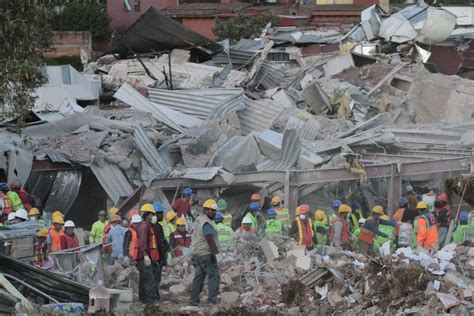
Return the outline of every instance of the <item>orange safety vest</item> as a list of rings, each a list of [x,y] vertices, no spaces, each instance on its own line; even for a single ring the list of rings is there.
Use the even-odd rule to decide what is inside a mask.
[[[60,238],[63,234],[64,235],[63,229],[61,229],[59,233],[53,228],[55,227],[51,227],[49,231],[49,233],[51,237],[51,252],[57,252],[62,250],[61,247],[61,243]]]
[[[131,239],[130,239],[128,256],[135,261],[138,260],[138,252],[139,248],[138,243],[138,235],[136,231],[131,227],[130,226],[129,231],[131,235]]]
[[[432,249],[432,246],[438,242],[438,237],[437,222],[435,216],[431,213],[425,213],[419,216],[418,218],[417,241],[417,246],[430,250]]]
[[[333,222],[330,228],[329,235],[329,239],[332,243],[334,239],[334,226],[333,228],[334,223],[339,222],[341,222],[343,226],[342,228],[341,237],[341,245],[344,245],[349,244],[349,227],[347,221],[342,218],[338,216],[333,220]]]
[[[101,240],[102,244],[104,247],[104,251],[107,253],[111,253],[112,247],[111,245],[105,246],[107,242],[107,235],[111,228],[112,227],[110,223],[107,223],[104,227]]]
[[[366,229],[367,228],[362,227],[360,231],[358,239],[370,245],[372,245],[374,242],[375,233],[370,230]]]
[[[12,211],[12,203],[10,199],[7,195],[2,192],[1,193],[1,197],[4,201],[3,211],[3,215],[7,215],[11,213]]]
[[[393,218],[393,220],[397,222],[397,223],[402,221],[401,220],[403,217],[404,213],[406,209],[407,208],[399,208],[394,214],[392,218]],[[394,235],[398,237],[399,231],[398,223],[395,227],[395,230]]]
[[[156,262],[159,261],[159,254],[157,237],[153,228],[150,224],[148,227],[148,240],[149,256],[152,262]]]
[[[306,247],[311,248],[313,247],[313,238],[314,234],[312,226],[312,222],[310,218],[306,219],[307,224],[303,226],[303,223],[299,217],[297,217],[295,221],[296,221],[298,230],[297,243],[297,245],[306,245]]]

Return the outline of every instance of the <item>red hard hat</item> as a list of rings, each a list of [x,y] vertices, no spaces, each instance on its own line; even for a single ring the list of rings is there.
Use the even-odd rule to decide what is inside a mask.
[[[128,212],[127,215],[128,218],[131,222],[131,218],[135,215],[139,215],[139,211],[137,210],[132,210]]]
[[[448,197],[446,193],[441,193],[438,198],[439,202],[440,201],[448,202]]]
[[[305,214],[309,212],[310,210],[310,209],[309,205],[305,204],[303,204],[299,206],[299,210],[300,214]]]

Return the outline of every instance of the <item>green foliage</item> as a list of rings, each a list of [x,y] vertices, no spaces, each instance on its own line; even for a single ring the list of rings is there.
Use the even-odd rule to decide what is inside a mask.
[[[21,128],[25,117],[33,106],[36,98],[32,95],[36,89],[47,82],[47,78],[41,70],[45,54],[52,42],[52,36],[49,25],[49,11],[34,1],[28,0],[1,0],[0,5],[0,104],[3,114],[9,117],[19,116],[18,128]]]
[[[46,64],[49,65],[70,65],[76,69],[77,71],[82,72],[83,70],[83,65],[80,56],[60,56],[58,57],[46,58]]]
[[[75,1],[69,2],[60,7],[56,7],[57,10],[53,10],[54,14],[52,20],[54,30],[61,31],[90,31],[92,36],[99,39],[108,39],[110,35],[108,28],[110,20],[107,14],[106,0],[100,1]]]
[[[262,15],[247,15],[238,10],[233,18],[226,20],[218,19],[213,30],[219,40],[229,39],[232,44],[234,44],[243,38],[252,39],[258,37],[261,33],[262,28],[271,21],[272,25],[278,24],[279,18],[271,12],[266,12]]]

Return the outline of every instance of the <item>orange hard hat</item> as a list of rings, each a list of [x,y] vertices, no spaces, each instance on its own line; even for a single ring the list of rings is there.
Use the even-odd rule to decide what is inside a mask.
[[[110,214],[110,220],[111,224],[113,222],[117,222],[121,221],[121,220],[120,216],[116,214],[112,214],[111,216]]]
[[[139,211],[137,210],[132,210],[127,213],[127,217],[130,221],[134,215],[139,215]]]
[[[305,204],[303,204],[299,206],[299,213],[301,214],[305,214],[309,212],[310,210],[310,209],[309,205]]]
[[[439,202],[440,201],[448,202],[448,195],[445,193],[441,193],[438,198]]]
[[[261,196],[257,193],[253,193],[255,194],[252,194],[250,200],[253,201],[259,201],[261,200]]]

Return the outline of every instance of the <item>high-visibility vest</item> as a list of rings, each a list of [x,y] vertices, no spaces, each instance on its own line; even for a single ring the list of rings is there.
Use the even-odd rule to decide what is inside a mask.
[[[265,236],[276,235],[281,235],[283,230],[283,227],[282,222],[281,222],[276,219],[270,219],[266,221],[265,230]]]
[[[159,261],[158,238],[155,234],[155,232],[152,226],[147,224],[148,226],[148,246],[149,256],[152,262],[156,262]]]
[[[19,196],[16,192],[12,191],[9,191],[7,194],[11,202],[12,207],[13,211],[16,211],[20,209],[24,208],[24,207],[21,200]]]
[[[176,226],[175,225],[171,223],[167,223],[164,228],[164,234],[167,241],[169,242],[170,235],[176,230]]]
[[[435,216],[430,212],[426,213],[419,216],[417,222],[418,222],[417,231],[417,246],[430,250],[432,249],[432,246],[438,242],[438,237],[437,222]]]
[[[108,222],[104,227],[102,234],[101,241],[102,245],[104,246],[104,250],[106,253],[110,253],[112,250],[112,245],[107,245],[106,247],[107,241],[107,237],[108,233],[112,227],[112,225]]]
[[[345,245],[349,244],[349,227],[347,221],[342,218],[338,216],[336,216],[333,220],[330,228],[329,237],[330,241],[333,242],[334,240],[334,225],[337,221],[342,223],[341,240],[341,245]]]
[[[277,213],[277,217],[275,218],[283,224],[281,225],[288,226],[290,222],[289,210],[280,206],[274,208]]]
[[[138,235],[136,231],[136,230],[131,227],[127,230],[129,230],[131,236],[130,241],[128,248],[129,249],[128,254],[129,257],[134,260],[138,260],[138,252],[139,248],[138,243]]]
[[[227,214],[224,215],[224,217],[223,224],[230,227],[232,226],[232,222],[233,218],[232,215],[227,213]]]
[[[313,242],[312,241],[314,234],[312,227],[312,223],[310,218],[305,219],[307,225],[303,225],[302,221],[298,216],[295,220],[297,224],[298,232],[297,241],[297,245],[305,245],[309,248],[313,248],[312,247]]]
[[[232,236],[233,232],[232,228],[223,223],[218,223],[217,225],[216,223],[216,228],[218,235],[218,240],[221,247],[226,247],[228,246]]]
[[[394,235],[395,228],[389,225],[386,225],[380,224],[379,227],[378,227],[381,232],[386,234],[389,235]],[[381,247],[384,243],[390,240],[388,237],[376,236],[375,239],[377,246]]]
[[[256,217],[250,212],[246,214],[245,217],[250,218],[251,222],[252,222],[251,225],[251,229],[255,231],[257,231],[258,227],[258,225]]]
[[[1,193],[1,197],[3,200],[4,205],[3,206],[3,215],[7,215],[12,212],[12,204],[10,199],[7,195],[2,192],[0,192]]]
[[[189,248],[191,244],[191,236],[187,231],[183,239],[183,235],[180,232],[176,230],[173,234],[174,240],[175,238],[176,243],[173,248],[177,248],[179,249],[173,249],[173,253],[175,257],[179,257],[183,256],[183,252],[182,251],[179,247],[184,247]]]
[[[406,208],[399,208],[394,214],[392,217],[395,222],[401,222],[402,219]],[[396,225],[395,230],[395,232],[394,236],[398,236],[399,234],[399,229],[398,225]]]
[[[50,245],[51,252],[57,252],[62,250],[61,247],[60,237],[65,234],[62,228],[59,232],[56,231],[54,227],[51,227],[49,231],[49,232],[51,239],[51,247]]]
[[[328,227],[323,221],[315,220],[314,222],[313,220],[313,225],[314,231],[316,235],[317,243],[319,245],[325,245],[326,243],[327,238],[326,237],[326,232]],[[318,228],[320,227],[324,229],[324,233],[322,233],[318,232]]]

